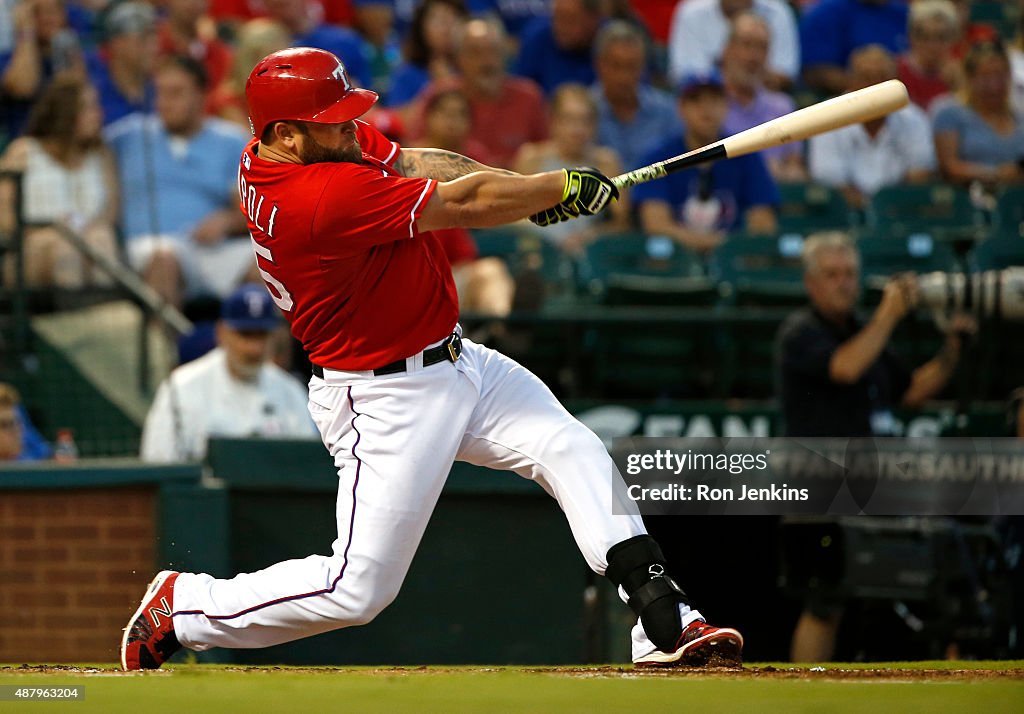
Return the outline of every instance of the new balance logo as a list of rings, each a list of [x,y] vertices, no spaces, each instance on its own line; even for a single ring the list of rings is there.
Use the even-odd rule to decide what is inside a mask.
[[[149,609],[149,616],[152,620],[156,628],[160,627],[161,623],[159,615],[162,615],[169,619],[171,618],[172,612],[166,597],[162,597],[160,602],[162,607],[158,607],[154,606]]]

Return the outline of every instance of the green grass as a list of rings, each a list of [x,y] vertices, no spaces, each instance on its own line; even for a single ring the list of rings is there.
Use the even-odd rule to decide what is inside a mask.
[[[763,712],[884,713],[890,712],[936,714],[942,712],[1024,712],[1024,679],[942,677],[934,680],[828,679],[819,674],[790,678],[713,674],[707,675],[621,674],[598,671],[586,676],[523,668],[442,668],[379,670],[367,668],[234,671],[216,666],[177,666],[160,672],[128,675],[117,674],[107,669],[99,673],[52,672],[47,674],[0,671],[0,685],[85,685],[83,702],[0,703],[0,711],[129,712],[133,714],[207,712],[342,712],[365,713],[442,712],[446,714],[524,712],[655,714],[659,712],[740,712],[758,714]],[[1019,669],[1024,663],[932,663],[892,663],[896,669],[946,668]],[[877,665],[830,665],[826,668],[882,668]]]

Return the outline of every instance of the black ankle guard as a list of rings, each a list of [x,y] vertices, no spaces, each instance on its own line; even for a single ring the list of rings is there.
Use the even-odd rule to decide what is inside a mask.
[[[647,636],[658,649],[668,652],[674,650],[682,629],[678,604],[689,604],[688,598],[676,582],[666,574],[665,559],[659,545],[649,535],[639,535],[615,545],[608,551],[606,576],[617,586],[621,586],[628,597],[628,605],[640,619]]]

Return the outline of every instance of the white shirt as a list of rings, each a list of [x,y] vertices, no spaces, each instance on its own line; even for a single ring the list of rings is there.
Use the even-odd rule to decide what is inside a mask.
[[[813,137],[809,143],[808,163],[811,179],[835,187],[851,185],[869,197],[882,188],[902,182],[907,172],[914,169],[935,170],[936,162],[931,126],[926,114],[916,105],[911,104],[887,117],[884,125],[877,135],[872,139],[860,123]]]
[[[1024,51],[1012,47],[1009,52],[1012,74],[1011,99],[1012,110],[1019,121],[1024,121]]]
[[[674,10],[668,43],[669,76],[674,83],[691,74],[705,74],[717,66],[730,33],[730,23],[721,10],[720,0],[681,0]],[[800,65],[799,37],[794,13],[784,0],[754,0],[752,11],[766,21],[771,35],[767,64],[771,71],[796,79]]]
[[[296,379],[272,363],[264,364],[254,382],[244,382],[233,378],[228,371],[225,351],[217,348],[198,359],[175,369],[159,388],[154,402],[146,418],[142,436],[141,459],[150,462],[169,462],[200,460],[205,456],[208,437],[317,438],[319,433],[308,412],[306,390]]]

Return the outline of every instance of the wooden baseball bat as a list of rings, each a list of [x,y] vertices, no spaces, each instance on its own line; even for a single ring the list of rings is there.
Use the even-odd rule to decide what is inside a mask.
[[[902,82],[894,79],[824,101],[784,115],[699,149],[616,176],[611,181],[620,189],[653,180],[683,169],[728,158],[733,158],[790,142],[797,141],[853,124],[880,118],[907,105],[909,101],[907,90]]]

